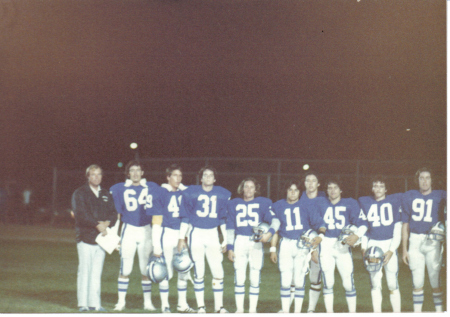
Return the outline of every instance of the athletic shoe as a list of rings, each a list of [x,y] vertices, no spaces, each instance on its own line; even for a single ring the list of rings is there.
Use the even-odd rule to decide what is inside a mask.
[[[185,308],[183,308],[179,306],[177,306],[177,309],[178,313],[196,313],[198,312],[194,309],[188,306]]]
[[[316,311],[312,310],[308,310],[307,313],[314,313]]]
[[[125,303],[117,303],[114,308],[114,311],[122,311],[125,307]]]
[[[200,308],[199,306],[197,313],[200,313],[198,314],[202,313],[206,313],[206,311],[205,306],[201,306]]]
[[[80,307],[79,308],[79,312],[84,312],[89,311],[89,308],[84,306]]]
[[[170,308],[168,307],[164,307],[166,308],[162,309],[162,313],[171,313]]]
[[[144,304],[144,310],[155,311],[156,311],[156,308],[152,305],[154,304],[150,303],[148,304]]]
[[[234,313],[238,314],[242,314],[245,312],[243,311],[237,311]]]
[[[282,309],[277,312],[279,313],[284,313]]]
[[[223,307],[222,307],[217,311],[215,312],[217,313],[230,313]]]
[[[100,306],[101,307],[89,307],[89,310],[93,311],[106,312],[108,311],[104,308]]]

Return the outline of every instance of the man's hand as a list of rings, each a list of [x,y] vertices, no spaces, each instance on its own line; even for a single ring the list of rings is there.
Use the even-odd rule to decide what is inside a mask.
[[[160,258],[162,254],[154,254],[152,255],[158,258]]]
[[[403,253],[402,258],[404,263],[409,266],[409,255],[407,251],[403,251]]]
[[[364,257],[366,250],[365,249],[361,249],[362,257]]]
[[[99,232],[102,233],[102,236],[106,236],[107,234],[106,228],[108,227],[105,222],[103,222],[99,221],[99,223],[96,227]]]
[[[356,234],[352,234],[348,237],[347,237],[345,241],[347,245],[351,246],[352,248],[356,242],[357,242],[359,238]]]
[[[273,263],[277,263],[277,252],[270,252],[270,258]]]
[[[179,239],[177,246],[177,249],[179,253],[185,248],[187,248],[186,244],[185,239]]]
[[[268,232],[262,235],[260,240],[258,241],[264,243],[268,242],[271,237],[272,237],[272,233],[270,232]]]
[[[221,251],[222,253],[226,253],[227,251],[227,245],[226,241],[223,241],[221,245]]]
[[[319,257],[318,252],[319,251],[315,250],[311,253],[311,259],[314,263],[318,264],[319,262]]]
[[[318,236],[312,240],[312,248],[314,249],[321,243],[322,239],[320,236]]]
[[[388,264],[389,260],[390,260],[393,254],[393,252],[392,251],[388,251],[384,254],[385,260],[384,258],[383,265],[384,265]]]
[[[234,262],[235,256],[234,252],[232,250],[228,250],[228,259],[232,262]]]
[[[120,251],[121,243],[119,242],[115,249],[116,251]]]

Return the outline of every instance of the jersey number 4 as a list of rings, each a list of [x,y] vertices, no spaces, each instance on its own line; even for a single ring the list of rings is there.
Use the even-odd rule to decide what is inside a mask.
[[[180,195],[178,198],[178,202],[175,195],[173,195],[170,200],[168,207],[168,211],[171,212],[173,217],[179,217],[179,208],[180,210],[179,204],[181,204],[181,200],[182,196]]]
[[[217,204],[217,196],[214,195],[210,197],[206,195],[202,194],[198,197],[199,202],[200,201],[204,201],[202,206],[203,210],[197,210],[196,213],[198,217],[204,217],[217,218],[216,208]]]
[[[378,205],[376,204],[372,204],[368,212],[367,216],[367,220],[372,223],[372,227],[378,227],[382,224],[384,226],[388,226],[392,224],[393,220],[393,216],[392,205],[389,203],[385,203],[380,206],[379,214],[378,211]]]
[[[129,189],[125,190],[124,195],[124,200],[126,207],[126,208],[129,212],[133,212],[137,209],[139,205],[146,205],[146,208],[151,208],[152,206],[152,195],[148,195],[148,188],[143,188],[137,200],[135,197],[137,192],[133,189]]]

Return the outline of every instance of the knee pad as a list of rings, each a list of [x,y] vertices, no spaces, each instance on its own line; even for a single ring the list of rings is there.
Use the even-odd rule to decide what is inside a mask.
[[[253,287],[259,287],[260,283],[260,270],[252,269],[250,271],[250,285]],[[291,282],[292,281],[289,281],[289,286]]]
[[[131,274],[133,266],[133,258],[123,258],[122,257],[121,262],[120,274],[124,276],[128,276]]]

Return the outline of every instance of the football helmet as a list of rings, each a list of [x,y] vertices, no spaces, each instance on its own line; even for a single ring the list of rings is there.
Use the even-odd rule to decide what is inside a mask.
[[[253,234],[254,235],[250,236],[250,240],[259,242],[258,241],[262,238],[262,235],[268,232],[269,232],[270,227],[269,224],[262,222],[261,222],[256,226],[255,226],[251,229],[253,230]],[[272,237],[271,237],[268,242],[270,242],[270,241]]]
[[[182,249],[181,252],[177,252],[177,250],[175,247],[175,251],[173,257],[172,264],[175,270],[181,273],[185,273],[190,271],[190,270],[194,265],[194,264],[191,258],[187,249],[185,248]]]
[[[162,257],[151,256],[149,260],[149,262],[146,269],[147,275],[148,278],[154,283],[159,283],[165,279],[168,275],[168,273],[165,261]]]
[[[338,238],[338,242],[339,240],[344,246],[346,243],[346,239],[351,235],[356,233],[357,229],[358,228],[354,225],[349,224],[349,225],[344,226]],[[360,239],[358,239],[354,246],[358,245],[360,243]]]
[[[318,236],[317,232],[312,229],[309,229],[300,236],[297,243],[297,247],[301,249],[311,249],[312,245],[312,240]]]
[[[439,222],[432,226],[427,235],[427,239],[429,240],[433,240],[441,242],[443,242],[446,238],[445,226],[443,222],[439,221]]]
[[[372,246],[367,249],[363,258],[363,262],[365,267],[368,272],[377,272],[382,268],[384,259],[385,258],[384,253],[381,248],[380,248],[376,246]]]

